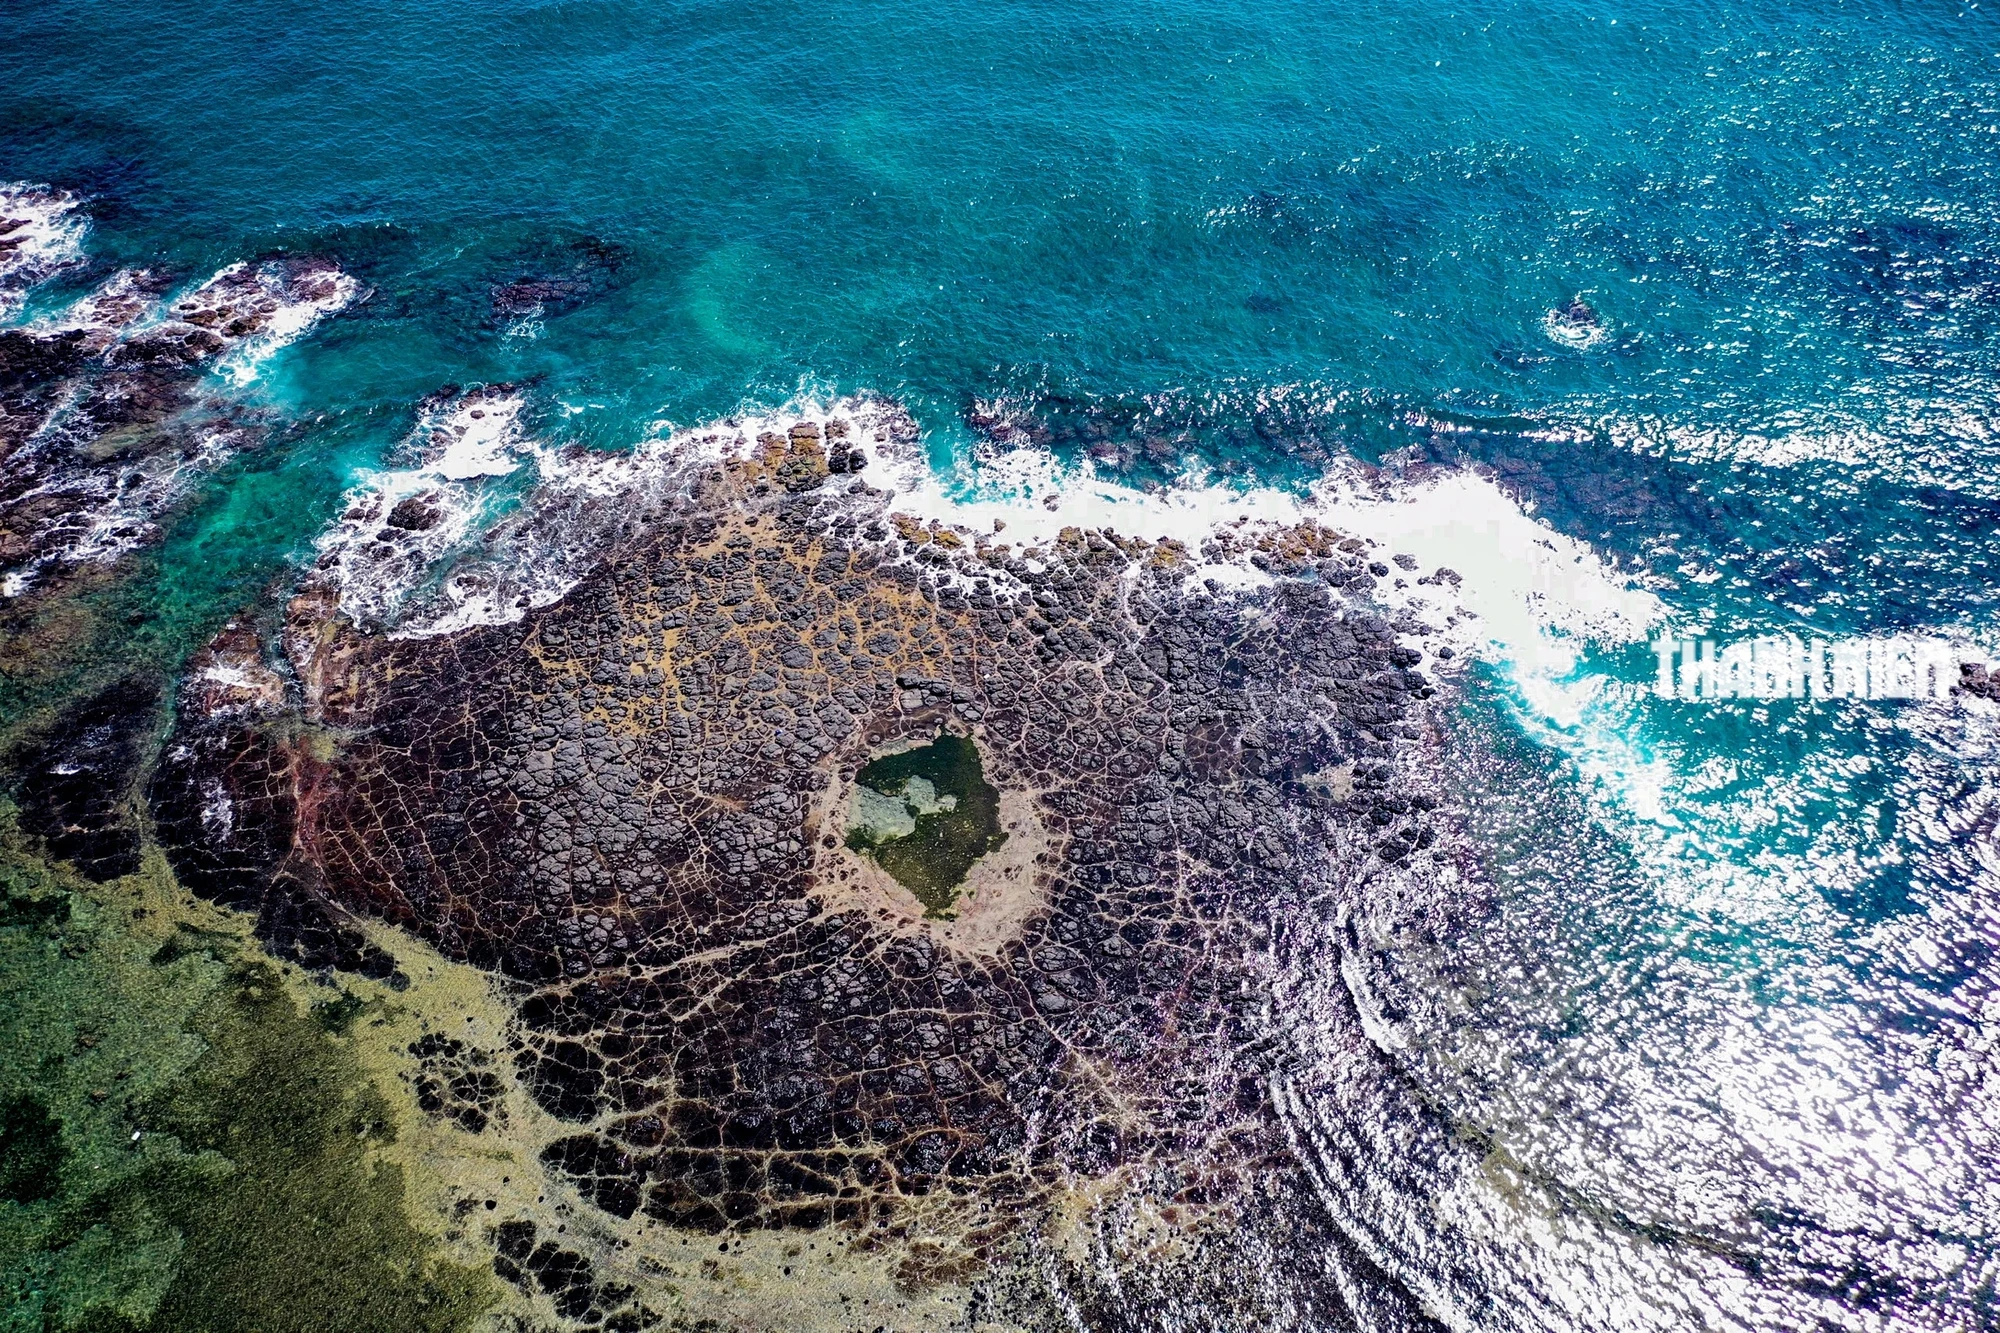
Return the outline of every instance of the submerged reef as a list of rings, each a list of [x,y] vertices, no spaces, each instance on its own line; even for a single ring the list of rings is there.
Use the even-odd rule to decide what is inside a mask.
[[[1139,1327],[1187,1293],[1249,1319],[1341,1301],[1321,1276],[1275,1271],[1248,1219],[1291,1213],[1307,1189],[1267,1097],[1261,1005],[1285,915],[1330,885],[1431,853],[1433,801],[1403,787],[1394,756],[1427,731],[1416,659],[1369,603],[1344,589],[1358,567],[1335,534],[1308,525],[1261,539],[1267,589],[1218,597],[1180,546],[1073,529],[1029,552],[892,514],[853,441],[890,449],[911,434],[907,418],[880,404],[792,427],[684,475],[560,601],[450,635],[399,638],[358,626],[310,579],[277,625],[235,624],[193,663],[147,797],[160,844],[183,886],[247,912],[279,958],[394,979],[363,922],[388,922],[512,988],[505,1061],[430,1042],[420,1094],[437,1119],[521,1145],[599,1241],[550,1244],[547,1202],[495,1219],[494,1269],[554,1318],[592,1325],[629,1286],[653,1309],[743,1308],[718,1260],[676,1270],[658,1237],[690,1237],[791,1270],[800,1251],[877,1254],[903,1304],[932,1298],[1034,1328],[1060,1304],[1082,1302],[1094,1327]],[[784,1288],[815,1295],[789,1327],[847,1327],[847,1289],[800,1277]],[[1077,1230],[1109,1226],[1130,1263],[1109,1287]],[[889,837],[858,792],[901,801],[911,829]],[[525,1092],[513,1117],[495,1116],[501,1074]],[[1272,1275],[1250,1290],[1227,1276],[1251,1261]],[[1031,1244],[1057,1265],[1015,1263]]]

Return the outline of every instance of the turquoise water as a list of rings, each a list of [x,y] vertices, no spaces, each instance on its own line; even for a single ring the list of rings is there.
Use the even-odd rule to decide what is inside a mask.
[[[1165,6],[1117,17],[1056,5],[816,10],[757,5],[655,9],[621,4],[238,8],[38,4],[9,26],[0,151],[11,177],[72,183],[93,196],[98,262],[169,262],[193,274],[278,246],[332,252],[375,288],[369,305],[285,356],[262,387],[292,414],[338,423],[298,451],[300,467],[364,456],[398,438],[411,402],[448,381],[537,379],[544,398],[587,407],[562,428],[598,444],[627,444],[657,417],[691,423],[813,384],[903,396],[944,442],[974,399],[1051,397],[1080,410],[1159,407],[1216,452],[1282,472],[1285,456],[1392,449],[1426,438],[1412,412],[1581,423],[1616,456],[1665,454],[1712,467],[1764,439],[1839,461],[1834,487],[1888,482],[1861,502],[1896,505],[1925,483],[1989,499],[1995,388],[1994,30],[1976,9],[1719,6],[1368,8]],[[511,339],[489,308],[493,283],[578,270],[590,297]],[[1587,354],[1550,343],[1543,314],[1581,292],[1610,336]],[[1755,530],[1727,519],[1697,540],[1722,550]],[[1729,481],[1754,508],[1793,481]],[[1587,499],[1567,520],[1583,533],[1604,525]],[[1987,599],[1983,578],[1958,578],[1953,592]],[[303,504],[295,539],[324,518]]]
[[[1422,405],[1635,423],[1634,430],[1893,432],[1892,468],[1970,483],[1988,459],[1973,422],[1993,408],[1993,95],[2000,65],[1989,20],[1954,7],[1629,6],[1460,7],[1154,6],[1117,17],[1066,5],[876,6],[837,14],[779,5],[648,7],[625,4],[193,7],[54,4],[16,13],[0,143],[15,177],[79,182],[100,197],[97,254],[209,265],[287,243],[336,252],[378,288],[370,310],[294,356],[285,388],[303,408],[349,412],[426,393],[442,379],[548,376],[552,390],[605,402],[607,439],[653,412],[693,421],[808,379],[907,394],[945,414],[974,394],[1167,395],[1190,410],[1237,414],[1280,386],[1297,386],[1303,417]],[[617,248],[601,294],[530,340],[501,338],[484,311],[486,283],[561,265],[563,245],[589,235]],[[1540,334],[1543,312],[1584,291],[1614,334],[1601,355],[1564,355]]]
[[[55,182],[89,197],[91,266],[45,288],[30,311],[52,308],[119,264],[166,265],[192,278],[275,248],[333,255],[372,295],[277,356],[245,395],[291,425],[271,449],[227,468],[169,534],[143,599],[170,656],[266,589],[338,511],[346,482],[406,437],[421,399],[447,383],[525,382],[538,432],[606,448],[806,391],[891,393],[916,412],[941,468],[965,462],[996,403],[1084,439],[1125,443],[1135,485],[1194,463],[1297,486],[1339,459],[1485,464],[1545,522],[1645,578],[1677,625],[1728,633],[1954,631],[1994,644],[2000,515],[2000,23],[1977,4],[1419,5],[727,5],[43,3],[10,11],[0,47],[0,179]],[[1497,977],[1479,1014],[1418,1024],[1412,1077],[1482,1126],[1515,1126],[1514,1152],[1613,1200],[1679,1199],[1704,1133],[1746,1146],[1712,1171],[1753,1183],[1699,1200],[1785,1290],[1924,1326],[1991,1326],[1996,1217],[1980,1032],[1996,977],[1991,721],[1888,704],[1687,706],[1648,699],[1649,650],[1599,646],[1554,679],[1491,665],[1471,675],[1459,740],[1494,884],[1484,929],[1448,937],[1432,967]],[[494,309],[494,287],[525,278],[567,283],[537,316]],[[1544,320],[1579,296],[1602,321],[1595,346],[1565,346]],[[1562,1315],[1491,1314],[1491,1326],[1590,1325],[1554,1296]],[[1947,1170],[1878,1162],[1925,1143]],[[1480,1065],[1482,1041],[1517,1053],[1506,1078]],[[1947,1258],[1910,1259],[1887,1235],[1921,1236]],[[1508,1265],[1467,1260],[1498,1291]],[[1524,956],[1544,987],[1504,980]]]
[[[813,384],[901,395],[945,441],[971,400],[1016,396],[1127,410],[1141,400],[1209,431],[1209,448],[1271,469],[1283,456],[1407,445],[1412,411],[1584,423],[1615,452],[1730,460],[1746,437],[1780,440],[1891,483],[1890,504],[1924,483],[1990,498],[1996,307],[1993,110],[2000,41],[1977,9],[1741,6],[1158,7],[1117,17],[1068,6],[878,7],[836,14],[781,6],[483,5],[364,11],[335,6],[51,5],[15,14],[0,97],[0,157],[12,177],[74,184],[94,197],[98,262],[170,262],[193,274],[277,246],[330,251],[375,287],[370,305],[287,356],[263,386],[292,413],[340,423],[299,453],[304,468],[393,442],[412,402],[445,382],[537,378],[546,397],[589,407],[564,428],[603,445],[627,443],[658,417],[691,423]],[[581,265],[591,298],[512,339],[489,310],[492,284]],[[1539,328],[1545,311],[1583,292],[1611,336],[1589,354],[1554,346]]]

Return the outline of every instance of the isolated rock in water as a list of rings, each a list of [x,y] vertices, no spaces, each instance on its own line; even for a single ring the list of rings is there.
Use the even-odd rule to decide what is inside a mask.
[[[1543,318],[1542,324],[1545,335],[1562,346],[1580,350],[1594,346],[1607,336],[1602,322],[1595,310],[1580,296],[1576,296],[1562,306],[1548,311]]]
[[[1960,668],[1962,676],[1956,688],[1962,693],[2000,702],[2000,671],[1994,671],[1985,663],[1963,663]]]
[[[558,317],[575,309],[614,285],[629,254],[622,247],[591,236],[567,243],[536,246],[532,255],[522,257],[512,279],[492,284],[489,290],[490,317],[496,324],[513,325],[519,321]]]
[[[1576,297],[1560,310],[1561,317],[1565,324],[1572,329],[1580,331],[1600,327],[1600,321],[1594,310],[1580,297]]]
[[[519,280],[493,288],[491,303],[495,318],[513,317],[530,314],[547,314],[570,308],[588,298],[591,288],[587,281],[567,278],[535,278]]]
[[[231,342],[283,328],[312,314],[344,305],[353,293],[353,282],[330,260],[307,257],[269,261],[259,264],[240,263],[229,266],[173,306],[174,317],[187,324],[214,331]]]

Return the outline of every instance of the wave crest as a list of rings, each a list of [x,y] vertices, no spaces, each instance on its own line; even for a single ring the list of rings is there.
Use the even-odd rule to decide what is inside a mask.
[[[89,224],[78,196],[46,185],[16,182],[0,185],[0,320],[12,316],[24,303],[29,290],[83,259],[82,241]]]

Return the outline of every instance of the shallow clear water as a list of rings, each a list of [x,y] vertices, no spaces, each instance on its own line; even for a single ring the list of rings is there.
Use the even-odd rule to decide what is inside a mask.
[[[168,536],[145,586],[159,652],[171,660],[308,554],[357,471],[383,463],[441,384],[521,382],[535,433],[610,448],[794,394],[879,390],[912,406],[941,472],[973,488],[978,420],[1011,412],[1058,424],[1139,485],[1197,469],[1300,488],[1338,460],[1485,465],[1537,519],[1641,579],[1676,627],[1719,634],[1956,632],[1993,650],[2000,529],[2000,23],[1976,4],[1258,5],[887,4],[840,10],[781,4],[43,4],[13,10],[0,37],[0,179],[54,182],[88,196],[88,262],[38,291],[22,318],[53,310],[120,264],[164,265],[190,279],[275,248],[332,255],[372,293],[231,391],[290,424],[273,448],[225,468]],[[1379,1038],[1429,1109],[1593,1221],[1565,1229],[1493,1182],[1405,1165],[1325,1175],[1327,1204],[1453,1327],[1991,1326],[2000,1186],[1993,1123],[1994,720],[1970,706],[1687,704],[1650,698],[1653,654],[1636,643],[1507,643],[1468,677],[1455,769],[1479,849],[1478,893],[1447,883],[1421,939],[1330,941],[1353,966],[1301,979],[1300,1014],[1349,993],[1385,1007]],[[494,288],[526,277],[565,284],[539,307],[496,307]],[[1301,1075],[1300,1124],[1337,1123],[1334,1094]],[[1550,319],[1576,297],[1600,320],[1587,338]]]

